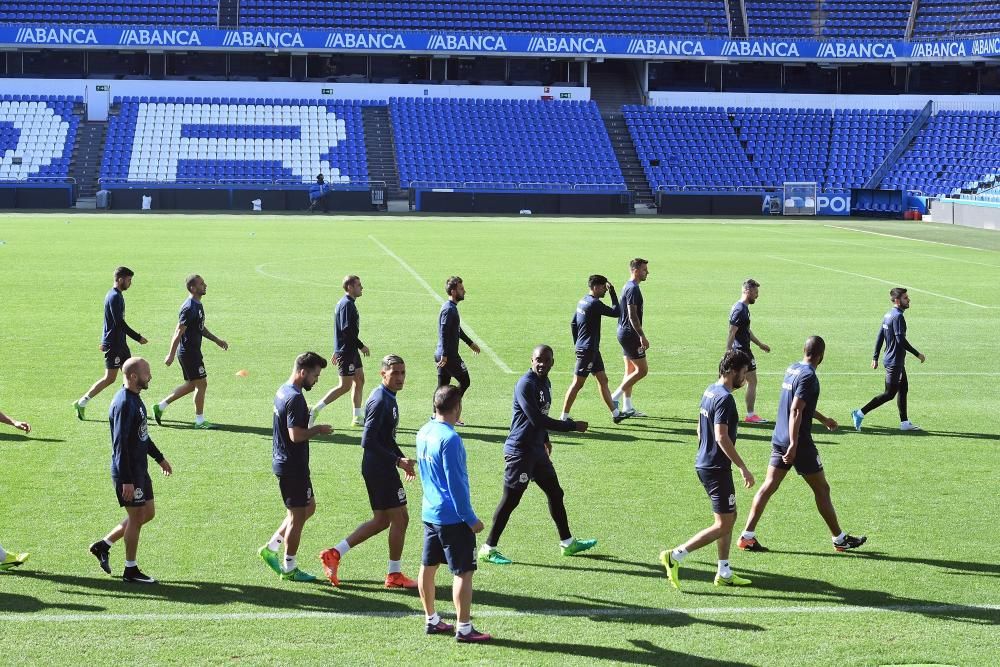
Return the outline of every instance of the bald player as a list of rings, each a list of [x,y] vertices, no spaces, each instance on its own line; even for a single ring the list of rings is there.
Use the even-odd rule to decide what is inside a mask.
[[[139,394],[149,386],[151,375],[149,363],[141,357],[133,357],[123,363],[124,386],[114,397],[109,410],[109,416],[112,444],[111,477],[119,505],[126,509],[126,518],[102,539],[91,545],[90,550],[106,573],[111,574],[109,556],[112,545],[123,537],[125,542],[125,565],[122,580],[130,583],[155,584],[156,580],[140,571],[136,561],[141,528],[154,519],[155,513],[153,485],[149,474],[147,456],[157,462],[165,476],[172,475],[172,467],[148,435],[147,426],[147,410]]]

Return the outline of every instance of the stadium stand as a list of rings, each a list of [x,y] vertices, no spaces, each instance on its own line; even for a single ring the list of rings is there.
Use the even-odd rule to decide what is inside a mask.
[[[33,0],[15,0],[0,3],[0,23],[80,25],[137,25],[158,26],[181,25],[187,27],[208,27],[216,25],[218,8],[218,2],[211,0],[160,0],[138,3],[127,0]]]
[[[612,0],[541,0],[504,2],[472,1],[430,2],[415,0],[378,0],[316,3],[311,0],[242,0],[240,25],[264,27],[300,27],[307,25],[322,28],[350,30],[502,31],[507,32],[566,32],[729,36],[724,0],[647,0],[623,3]]]
[[[895,164],[881,184],[882,189],[913,189],[928,195],[946,195],[971,187],[986,174],[995,171],[1000,163],[1000,111],[941,111],[932,117],[913,143]]]
[[[68,179],[70,162],[80,118],[73,110],[74,104],[82,102],[82,98],[63,96],[8,95],[0,97],[0,182],[17,181],[55,181]]]
[[[745,0],[750,37],[811,38],[858,38],[903,39],[911,6],[911,0]]]
[[[120,99],[119,113],[111,117],[101,172],[102,183],[143,182],[213,183],[311,183],[320,172],[330,184],[363,184],[369,180],[360,108],[369,102],[345,100],[330,101],[259,98],[141,98]]]
[[[914,110],[844,110],[629,106],[624,109],[625,117],[652,189],[777,186],[787,181],[816,182],[821,190],[845,190],[862,186],[883,161],[919,113]]]
[[[917,17],[914,28],[914,38],[945,38],[975,36],[1000,31],[1000,2],[975,2],[968,0],[920,0]]]
[[[509,100],[393,98],[390,102],[401,187],[410,187],[412,183],[456,187],[464,183],[488,184],[494,187],[527,187],[543,190],[625,191],[624,179],[596,104],[592,102],[548,102],[536,100]]]

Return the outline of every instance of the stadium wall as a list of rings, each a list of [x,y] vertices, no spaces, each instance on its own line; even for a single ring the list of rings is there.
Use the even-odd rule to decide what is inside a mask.
[[[935,110],[1000,110],[1000,96],[929,95],[847,95],[809,94],[673,92],[669,91],[650,91],[649,104],[655,106],[697,106],[826,109],[922,109],[930,99],[934,104]]]
[[[84,79],[3,79],[3,94],[58,95],[81,95],[86,99],[94,94],[115,97],[135,96],[214,97],[274,97],[308,99],[351,99],[388,101],[390,97],[468,98],[481,99],[542,99],[546,98],[581,101],[590,100],[590,89],[581,87],[534,86],[495,86],[396,84],[255,82]]]
[[[950,199],[946,198],[931,202],[931,220],[936,223],[951,224],[975,228],[1000,231],[1000,203],[982,201]]]

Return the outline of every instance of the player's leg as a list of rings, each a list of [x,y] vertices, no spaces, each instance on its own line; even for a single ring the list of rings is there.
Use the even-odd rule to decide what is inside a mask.
[[[871,399],[868,403],[859,410],[863,416],[875,409],[895,398],[899,390],[899,384],[900,374],[893,369],[886,369],[885,384],[884,391]]]
[[[194,400],[196,420],[196,425],[205,424],[204,414],[205,410],[205,402],[207,390],[207,378],[201,378],[194,381]]]
[[[283,520],[268,542],[258,550],[258,554],[271,569],[276,574],[281,575],[281,561],[278,554],[286,539],[287,531],[291,521],[291,513],[287,511]]]
[[[166,397],[159,403],[161,413],[169,405],[179,399],[192,393],[196,388],[196,381],[187,381],[177,387]]]
[[[359,364],[355,372],[352,389],[353,411],[353,420],[358,423],[363,423],[364,415],[363,409],[364,401],[364,396],[363,394],[365,382],[365,375],[363,370],[360,366],[360,359]]]
[[[114,384],[118,376],[119,368],[106,368],[103,376],[93,384],[89,390],[84,395],[88,400],[94,397],[106,388]]]
[[[425,634],[441,634],[454,632],[454,626],[442,621],[435,608],[435,599],[436,595],[435,576],[440,564],[447,561],[447,557],[444,551],[441,536],[442,526],[424,523],[424,536],[420,569],[418,575],[418,586],[419,594],[426,618]]]
[[[152,521],[155,516],[155,501],[150,497],[142,506],[132,507],[126,507],[129,519],[124,535],[125,547],[125,565],[122,577],[124,582],[155,584],[155,579],[144,574],[139,568],[137,561],[137,554],[139,539],[142,527]]]
[[[629,359],[632,370],[623,381],[620,389],[623,399],[621,407],[626,414],[635,414],[635,409],[631,399],[634,386],[641,380],[648,375],[648,363],[646,357],[640,357]]]
[[[580,375],[574,374],[573,378],[566,392],[562,412],[562,419],[568,418],[571,409],[579,392],[586,382],[586,375]]]
[[[746,410],[745,420],[751,420],[751,418],[756,416],[755,407],[758,379],[756,370],[755,368],[746,372],[746,392],[745,396]]]
[[[787,474],[788,468],[778,467],[778,464],[782,465],[778,456],[777,462],[773,459],[776,453],[772,453],[772,462],[768,467],[765,480],[754,496],[744,530],[738,542],[738,546],[741,550],[754,551],[767,551],[756,538],[755,529],[770,499],[778,489]]]
[[[284,561],[282,565],[282,578],[294,581],[313,581],[315,577],[299,569],[297,563],[297,551],[299,546],[304,525],[309,518],[314,514],[316,505],[315,500],[310,494],[307,505],[288,508],[290,516],[289,524],[286,532]]]
[[[0,571],[7,570],[20,566],[27,560],[30,555],[29,553],[9,553],[0,545]]]
[[[550,514],[556,526],[560,541],[561,554],[568,557],[590,549],[597,545],[597,539],[577,539],[573,537],[568,524],[568,517],[564,501],[564,492],[559,482],[557,474],[550,460],[546,459],[535,466],[534,481],[545,494],[547,499]]]
[[[388,517],[389,523],[389,533],[388,537],[389,557],[390,561],[397,562],[401,560],[405,543],[406,531],[408,527],[409,519],[408,511],[406,505],[402,505],[385,511]]]
[[[310,419],[309,423],[310,427],[314,424],[320,411],[325,407],[344,395],[350,392],[354,384],[354,375],[339,375],[338,385],[326,393],[320,401],[313,406],[310,412]]]
[[[919,427],[912,423],[908,418],[907,406],[908,384],[908,380],[905,368],[901,368],[899,372],[899,389],[897,395],[897,401],[900,418],[900,429],[904,431],[919,431]]]
[[[732,572],[729,561],[732,537],[737,515],[734,507],[734,512],[717,515],[717,521],[721,521],[719,538],[716,542],[718,558],[717,573],[714,582],[716,586],[745,586],[751,584],[750,580],[740,577]]]
[[[485,562],[501,565],[510,564],[511,560],[499,552],[498,547],[500,538],[513,512],[519,504],[532,476],[533,466],[532,458],[516,455],[506,455],[505,464],[504,482],[501,499],[494,513],[490,530],[485,542],[479,550],[479,559]]]
[[[459,383],[459,388],[463,396],[467,392],[471,385],[471,378],[469,374],[468,369],[464,361],[459,358],[453,362],[455,366],[451,371],[452,374]]]
[[[803,475],[803,479],[808,483],[814,494],[816,505],[819,512],[830,530],[835,550],[842,552],[860,547],[866,542],[866,536],[852,536],[843,531],[839,523],[836,511],[832,502],[830,487],[824,472],[821,468],[819,471]]]
[[[438,631],[431,627],[440,624],[440,617],[436,612],[435,597],[436,589],[435,582],[435,578],[439,565],[430,565],[422,564],[419,570],[418,577],[418,589],[423,609],[427,618],[428,634],[434,634]],[[434,623],[430,622],[433,620],[437,621]]]

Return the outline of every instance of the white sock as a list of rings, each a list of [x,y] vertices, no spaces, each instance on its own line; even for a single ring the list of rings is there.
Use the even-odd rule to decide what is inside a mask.
[[[354,408],[353,413],[354,417],[363,417],[364,415],[363,408]]]
[[[205,422],[205,418],[203,414],[198,414],[195,419],[195,423],[197,424],[201,424]]]
[[[688,551],[682,547],[678,547],[672,551],[671,555],[673,559],[679,563],[688,555]]]
[[[832,538],[832,539],[834,543],[839,543],[843,542],[846,538],[846,534],[845,532],[841,532],[838,536]]]
[[[397,560],[388,560],[388,572],[389,574],[402,572],[401,565],[401,561]]]
[[[623,394],[623,392],[620,387],[619,389],[618,387],[611,395],[613,401],[616,401],[620,399]]]
[[[634,409],[630,395],[624,398],[623,406],[626,411]]]
[[[113,543],[108,540],[106,539],[108,538],[104,538],[103,537],[102,542],[107,545],[109,549],[113,546]]]
[[[297,566],[296,557],[295,555],[288,555],[287,552],[284,558],[283,568],[283,572],[289,572],[295,570]]]
[[[618,409],[614,409],[612,412],[612,416],[614,417],[618,417],[620,414],[620,410]]]
[[[169,404],[168,404],[166,400],[164,400],[160,402],[159,401],[158,406],[161,412],[166,410]]]
[[[755,537],[755,531],[744,531],[741,536],[742,538],[747,539],[754,539]]]
[[[327,404],[322,401],[320,401],[314,405],[311,411],[314,414],[318,414]]]
[[[271,551],[277,553],[280,549],[281,545],[284,541],[283,537],[280,533],[276,533],[267,544],[267,548]]]
[[[568,538],[559,542],[562,547],[566,547],[573,543],[574,539],[572,536]]]
[[[85,395],[79,399],[78,403],[81,407],[86,406],[90,399],[90,397],[86,395]]]
[[[561,412],[560,420],[564,421],[570,418],[570,416],[568,412],[563,412],[562,414]]]
[[[718,560],[718,575],[723,578],[728,579],[732,577],[732,571],[728,560]]]
[[[4,550],[2,546],[0,546],[0,562],[4,561],[5,560],[7,556],[7,552]]]
[[[440,623],[441,619],[440,615],[436,612],[432,613],[434,614],[426,616],[427,624],[430,625],[436,625]]]
[[[491,551],[495,549],[496,547],[487,543],[484,542],[483,548],[487,551]]]
[[[746,413],[746,418],[757,416],[755,411],[748,411],[747,415]]]
[[[127,560],[125,562],[125,567],[128,568],[133,567],[137,567],[137,561],[133,561]]]
[[[468,635],[472,630],[472,626],[471,622],[458,622],[458,634],[464,635]]]
[[[345,538],[340,543],[336,545],[335,549],[339,552],[340,556],[342,557],[347,554],[351,547]]]

